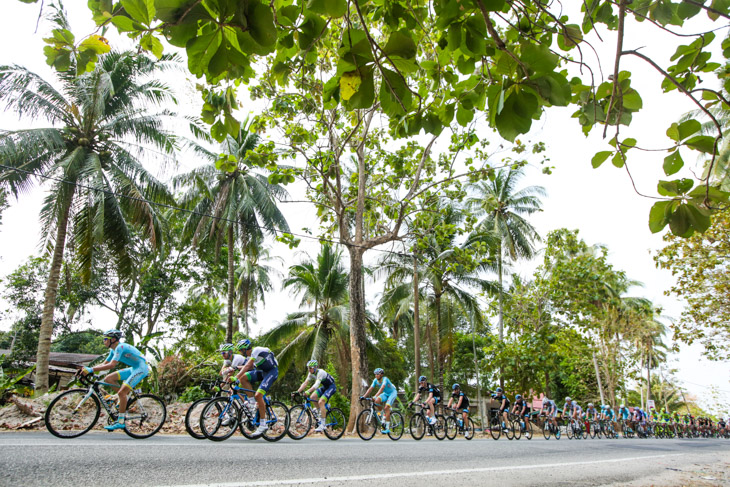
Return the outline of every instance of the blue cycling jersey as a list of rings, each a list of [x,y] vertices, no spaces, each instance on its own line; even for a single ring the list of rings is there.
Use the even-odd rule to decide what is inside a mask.
[[[116,361],[135,368],[142,367],[146,367],[146,360],[140,351],[133,346],[126,343],[119,343],[115,349],[110,350],[106,360],[107,362]]]
[[[390,380],[386,377],[383,376],[382,383],[376,379],[373,380],[371,387],[378,391],[380,387],[384,385],[383,393],[387,395],[397,391],[397,390]]]
[[[630,413],[628,408],[620,408],[619,410],[619,414],[620,414],[622,419],[629,419],[629,417]]]

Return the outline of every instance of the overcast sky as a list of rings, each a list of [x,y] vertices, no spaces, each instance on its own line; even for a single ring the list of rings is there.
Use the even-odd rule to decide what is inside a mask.
[[[651,235],[648,226],[648,214],[653,201],[637,194],[625,169],[616,169],[608,161],[599,169],[593,170],[589,161],[595,152],[610,149],[599,128],[595,128],[589,137],[584,137],[576,120],[571,118],[573,108],[551,108],[523,140],[545,141],[554,171],[552,175],[541,174],[541,167],[528,167],[524,185],[542,185],[549,194],[544,200],[544,211],[530,219],[542,235],[558,228],[580,229],[580,235],[589,244],[601,243],[608,247],[610,261],[618,269],[625,270],[630,278],[644,283],[644,287],[632,289],[631,294],[646,297],[662,307],[667,318],[679,318],[684,303],[663,294],[674,282],[670,273],[656,269],[652,257],[663,245],[660,235]],[[693,107],[678,94],[661,95],[658,90],[660,79],[651,68],[632,58],[624,58],[621,68],[633,71],[632,84],[643,95],[644,109],[635,115],[631,128],[622,127],[622,138],[632,136],[642,145],[655,148],[670,147],[670,142],[664,133],[667,126]],[[49,31],[48,24],[41,23],[38,33],[34,33],[39,5],[25,5],[14,0],[4,0],[0,23],[0,64],[19,63],[51,80],[53,74],[42,55],[43,39]],[[3,214],[3,224],[0,228],[0,276],[5,276],[38,250],[39,234],[38,215],[43,192],[39,190],[25,196]],[[722,404],[730,403],[730,386],[727,363],[714,363],[701,358],[698,347],[683,347],[681,355],[672,357],[671,365],[679,369],[677,376],[687,389],[707,404],[710,386],[720,391]],[[628,165],[639,193],[656,197],[656,182],[663,177],[662,163],[665,152],[645,152],[631,155]],[[664,61],[672,54],[663,47],[674,44],[672,38],[665,42],[660,34],[646,36],[647,26],[628,22],[625,49],[643,47],[642,52]],[[267,305],[258,311],[259,324],[253,331],[260,332],[282,320],[281,309],[292,310],[297,306],[287,293],[278,291],[267,297]],[[67,2],[72,26],[78,38],[94,30],[85,2]],[[288,204],[283,207],[293,231],[301,233],[299,225],[317,228],[308,204]],[[613,69],[614,36],[604,35],[604,44],[596,44],[605,76]],[[179,88],[188,90],[189,96],[182,96],[183,111],[195,114],[199,112],[198,95],[190,91],[191,82],[179,81]],[[0,128],[7,129],[19,126],[17,117],[0,112]],[[278,244],[273,250],[286,257],[288,266],[296,260],[295,253]],[[518,266],[518,272],[528,278],[538,261]],[[186,171],[196,165],[196,161],[182,160],[179,171]],[[316,254],[317,245],[304,243],[300,249]],[[102,318],[95,319],[95,326],[100,329],[107,327]],[[688,151],[683,158],[693,162],[695,155]],[[111,35],[112,44],[121,47],[119,38]],[[3,323],[0,329],[7,329],[9,323]],[[494,145],[500,144],[495,136]]]

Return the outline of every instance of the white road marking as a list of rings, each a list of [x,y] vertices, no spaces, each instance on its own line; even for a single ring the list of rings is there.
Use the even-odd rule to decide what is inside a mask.
[[[553,468],[609,463],[615,463],[648,459],[654,459],[681,456],[686,454],[664,454],[638,457],[634,456],[623,458],[576,462],[571,462],[531,465],[522,465],[446,470],[406,472],[361,475],[337,477],[307,478],[279,480],[269,480],[245,482],[212,483],[204,484],[181,484],[166,486],[164,487],[260,487],[299,484],[310,484],[388,479],[403,477],[448,475],[471,473],[478,473],[502,471]]]

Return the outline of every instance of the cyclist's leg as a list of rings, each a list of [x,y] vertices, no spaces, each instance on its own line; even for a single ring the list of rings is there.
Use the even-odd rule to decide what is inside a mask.
[[[262,383],[264,376],[263,370],[254,369],[243,374],[240,380],[242,386],[246,389],[253,390],[252,383]],[[265,404],[263,400],[263,394],[258,394],[258,390],[254,394],[254,398],[257,404],[257,408],[260,418],[265,418]]]
[[[268,371],[262,373],[263,377],[255,393],[255,398],[258,406],[260,418],[265,419],[266,417],[266,405],[264,399],[264,395],[268,393],[269,390],[278,377],[278,368],[273,368]]]
[[[393,391],[390,395],[389,394],[385,400],[385,421],[389,423],[391,414],[392,406],[394,402],[397,397],[397,392]]]

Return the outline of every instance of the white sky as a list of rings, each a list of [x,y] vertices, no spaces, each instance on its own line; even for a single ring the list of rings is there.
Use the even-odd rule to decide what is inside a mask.
[[[580,235],[588,244],[601,243],[608,246],[610,262],[617,268],[625,270],[630,278],[643,282],[645,287],[632,290],[632,294],[644,296],[663,308],[667,317],[678,318],[684,304],[663,294],[674,282],[670,273],[655,268],[652,256],[662,245],[661,235],[651,235],[648,226],[648,213],[653,201],[640,196],[635,192],[625,169],[617,169],[607,160],[600,169],[593,170],[589,161],[596,151],[610,149],[597,127],[587,139],[582,133],[576,120],[571,118],[572,108],[551,108],[523,140],[545,141],[554,171],[551,176],[543,175],[540,168],[528,168],[523,185],[543,185],[549,193],[544,202],[544,211],[530,219],[543,236],[555,228],[580,229]],[[632,85],[642,93],[645,108],[635,115],[631,128],[621,128],[622,138],[632,136],[639,140],[640,147],[669,148],[670,142],[664,133],[666,126],[694,107],[678,94],[661,95],[658,89],[660,79],[653,69],[636,58],[624,57],[621,68],[632,71]],[[34,34],[39,5],[25,5],[14,0],[4,0],[0,20],[0,45],[6,46],[0,54],[0,64],[20,63],[49,80],[54,74],[45,62],[42,39],[49,31],[48,24],[41,23],[38,33]],[[6,210],[0,230],[0,276],[5,276],[38,250],[39,234],[38,215],[43,191],[34,191]],[[671,366],[680,369],[676,376],[692,394],[709,404],[709,387],[718,389],[722,404],[730,403],[730,382],[728,378],[728,364],[709,362],[701,357],[699,348],[683,346],[681,355],[671,357]],[[656,181],[663,178],[662,163],[665,152],[631,152],[629,164],[638,192],[656,197]],[[676,42],[655,32],[647,38],[648,25],[628,22],[625,49],[642,47],[642,52],[665,62],[672,53],[664,48]],[[278,291],[267,297],[267,305],[258,311],[259,325],[253,327],[254,335],[283,319],[281,309],[292,311],[297,305],[286,293]],[[80,38],[94,29],[85,2],[66,2],[74,33]],[[300,225],[316,228],[308,204],[292,204],[283,206],[293,232],[302,233]],[[596,45],[606,77],[612,71],[614,50],[613,35],[603,35],[605,43]],[[198,114],[198,94],[188,92],[189,96],[182,96],[182,111]],[[0,127],[6,129],[20,126],[17,117],[0,112]],[[294,262],[296,253],[277,243],[273,253],[287,257],[287,266]],[[539,262],[522,264],[518,270],[527,277]],[[299,248],[315,255],[318,249],[316,244],[303,243]],[[105,328],[103,315],[95,316],[95,328]],[[183,161],[179,171],[188,171],[196,163]],[[691,151],[684,154],[685,162],[693,161],[695,156]],[[120,42],[118,36],[108,35],[113,44]],[[371,251],[370,258],[378,257]]]

